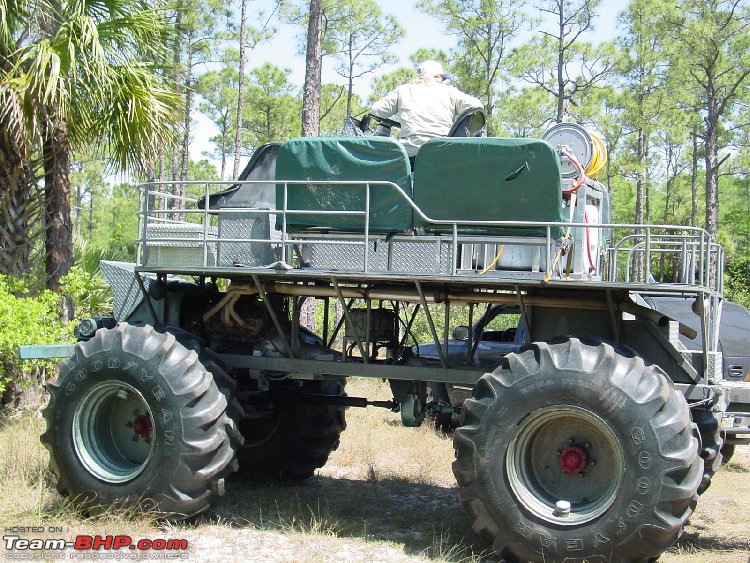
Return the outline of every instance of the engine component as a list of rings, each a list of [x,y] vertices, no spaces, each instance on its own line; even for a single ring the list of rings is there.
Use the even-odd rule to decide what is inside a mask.
[[[358,335],[362,341],[368,341],[372,343],[388,343],[396,341],[398,335],[397,324],[398,320],[395,312],[391,309],[377,308],[369,311],[369,329],[368,331],[367,314],[367,309],[351,309],[350,316],[353,326],[347,322],[345,329],[345,337],[348,339],[356,339]]]

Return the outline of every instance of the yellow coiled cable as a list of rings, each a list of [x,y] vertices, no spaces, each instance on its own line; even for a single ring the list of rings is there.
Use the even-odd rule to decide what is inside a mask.
[[[591,161],[585,172],[588,177],[595,178],[601,171],[607,163],[607,151],[603,140],[598,134],[592,131],[587,131],[592,140],[593,148]]]

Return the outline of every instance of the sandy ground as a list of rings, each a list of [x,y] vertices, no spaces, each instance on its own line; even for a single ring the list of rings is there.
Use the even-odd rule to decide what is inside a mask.
[[[290,495],[301,495],[297,499],[311,508],[326,503],[327,508],[318,512],[309,532],[273,529],[282,527],[275,524],[268,529],[257,529],[260,520],[250,512],[246,521],[237,520],[238,507],[227,505],[226,520],[233,519],[235,525],[203,526],[183,534],[191,541],[191,555],[201,561],[355,561],[412,562],[430,560],[453,561],[499,561],[489,553],[490,546],[471,531],[468,518],[455,500],[455,488],[438,484],[418,484],[384,478],[376,482],[343,476],[352,469],[335,465],[335,454],[332,462],[302,490],[291,490]],[[747,563],[750,558],[750,446],[738,447],[734,459],[715,478],[710,488],[702,498],[680,541],[659,559],[666,563]],[[294,519],[281,502],[277,507],[279,517]],[[345,517],[350,525],[337,529],[335,523],[326,531],[326,526]],[[381,517],[372,515],[374,511],[381,512]]]

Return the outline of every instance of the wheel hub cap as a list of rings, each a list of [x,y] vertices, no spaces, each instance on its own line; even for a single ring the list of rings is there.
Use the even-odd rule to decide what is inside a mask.
[[[577,446],[573,446],[563,449],[560,455],[560,466],[563,472],[572,475],[576,475],[582,472],[588,465],[589,460],[588,455],[584,448]]]
[[[136,416],[132,424],[133,431],[137,437],[141,438],[150,438],[152,430],[152,424],[149,416],[144,414]]]

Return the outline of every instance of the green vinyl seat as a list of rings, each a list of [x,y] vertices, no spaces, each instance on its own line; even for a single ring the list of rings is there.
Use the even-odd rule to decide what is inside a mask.
[[[559,157],[554,149],[543,140],[534,139],[482,138],[444,138],[430,140],[421,147],[417,156],[414,177],[413,201],[427,217],[434,220],[467,221],[512,221],[563,222],[562,189]],[[459,225],[459,234],[505,236],[546,236],[546,228],[537,226],[519,227]],[[415,212],[414,225],[429,233],[450,233],[453,227],[427,222]],[[562,236],[562,228],[552,229],[552,237]]]
[[[365,215],[324,215],[315,211],[364,211],[366,207],[365,181],[389,181],[400,187],[408,197],[412,197],[411,172],[407,152],[396,139],[378,137],[310,137],[293,139],[281,144],[276,163],[276,209],[283,209],[285,181],[287,186],[286,210],[310,211],[310,213],[287,214],[286,220],[288,232],[323,231],[363,233],[365,229]],[[371,233],[389,233],[410,231],[413,226],[412,207],[407,199],[390,186],[370,185],[369,225]],[[326,184],[325,181],[361,181],[361,185],[344,185]],[[322,181],[313,185],[295,184],[294,181]],[[280,218],[276,228],[282,228]]]

